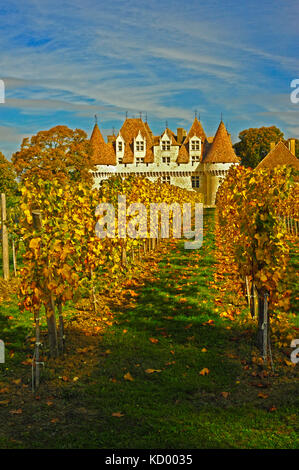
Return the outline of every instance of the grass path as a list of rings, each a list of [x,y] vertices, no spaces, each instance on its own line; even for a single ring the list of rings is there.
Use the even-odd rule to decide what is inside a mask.
[[[41,389],[39,400],[27,400],[22,405],[22,413],[18,416],[9,414],[8,408],[0,408],[0,422],[5,420],[7,433],[0,432],[0,447],[99,448],[113,449],[128,448],[291,448],[298,447],[298,435],[295,430],[297,403],[294,370],[282,384],[278,378],[263,377],[260,370],[250,362],[253,340],[246,331],[241,331],[229,321],[218,316],[214,305],[213,274],[215,267],[214,250],[213,212],[207,212],[205,217],[204,246],[199,250],[184,250],[182,242],[172,243],[171,248],[160,263],[160,267],[153,281],[138,289],[135,306],[123,304],[115,306],[115,321],[98,340],[83,348],[73,375],[80,377],[75,381],[61,381],[61,386]],[[83,366],[89,359],[89,351],[94,351],[90,376],[80,376],[80,362]]]

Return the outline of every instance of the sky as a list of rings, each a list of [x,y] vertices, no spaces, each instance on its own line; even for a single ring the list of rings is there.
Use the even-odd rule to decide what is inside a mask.
[[[177,127],[191,128],[196,109],[208,137],[215,134],[222,115],[234,142],[238,140],[238,133],[247,128],[276,125],[284,132],[286,138],[293,137],[299,138],[299,105],[291,102],[291,81],[299,77],[299,0],[147,0],[21,0],[1,0],[0,6],[0,78],[5,84],[5,103],[0,103],[0,149],[8,158],[20,148],[22,139],[57,125],[83,129],[90,135],[97,115],[100,128],[105,136],[119,130],[128,112],[128,117],[147,116],[148,122],[155,135],[161,134],[167,124],[174,132]]]

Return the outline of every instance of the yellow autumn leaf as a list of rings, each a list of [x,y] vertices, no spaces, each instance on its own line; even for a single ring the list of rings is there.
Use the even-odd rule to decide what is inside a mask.
[[[127,372],[124,376],[124,379],[130,381],[134,381],[134,380],[131,374],[130,373],[129,371],[128,374]]]
[[[145,370],[145,372],[149,374],[151,374],[155,372],[161,372],[161,370],[157,369],[149,369],[151,368]]]
[[[211,372],[210,371],[208,368],[203,368],[200,372],[200,375],[204,375],[202,376],[207,375]]]

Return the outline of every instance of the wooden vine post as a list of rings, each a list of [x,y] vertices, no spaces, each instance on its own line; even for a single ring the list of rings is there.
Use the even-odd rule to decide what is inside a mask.
[[[3,270],[3,274],[4,280],[9,280],[9,253],[8,236],[8,232],[6,224],[6,197],[4,193],[2,193],[1,196],[1,216],[2,238],[2,250]]]
[[[15,242],[13,238],[12,243],[12,247],[13,263],[14,275],[16,278],[17,274],[17,266],[16,253]]]
[[[268,302],[269,292],[259,292],[258,305],[258,345],[264,361],[266,361],[268,356],[268,347],[269,325]]]
[[[39,348],[41,344],[40,339],[40,310],[35,312],[34,316],[35,328],[35,349],[34,353],[35,363],[35,377],[33,373],[32,388],[33,391],[39,388],[40,382],[40,352]],[[32,211],[33,225],[35,230],[41,230],[41,215],[40,211]]]

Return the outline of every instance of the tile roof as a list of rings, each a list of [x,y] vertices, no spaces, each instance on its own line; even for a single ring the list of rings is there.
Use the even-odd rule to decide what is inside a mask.
[[[183,144],[182,144],[179,150],[178,156],[176,162],[179,163],[189,163],[189,153],[185,145]]]
[[[203,163],[239,163],[239,160],[236,155],[234,151],[230,137],[222,120],[221,121],[214,138],[212,143],[204,158]]]
[[[94,164],[99,165],[116,165],[116,156],[113,144],[111,143],[107,144],[104,139],[101,133],[97,123],[96,122],[91,136],[90,141],[93,147],[93,158]]]
[[[194,120],[194,121],[183,143],[186,145],[193,136],[197,136],[197,137],[201,138],[202,142],[204,142],[207,138],[203,128],[200,122],[196,116]]]
[[[175,146],[179,146],[178,141],[177,143],[176,137],[173,131],[172,131],[168,128],[167,127],[161,135],[161,137],[163,136],[165,132],[166,132],[166,133],[171,141],[171,145]]]
[[[150,163],[154,161],[153,146],[153,137],[148,124],[143,122],[141,118],[129,118],[131,119],[126,119],[120,131],[121,134],[125,142],[125,148],[123,160],[123,163],[134,163],[134,138],[136,138],[140,130],[141,134],[146,141],[146,151],[145,162]]]
[[[281,140],[267,155],[257,166],[256,169],[265,168],[269,168],[271,169],[277,166],[281,166],[286,165],[291,166],[299,170],[299,161],[297,157],[291,153],[289,149],[285,145]]]
[[[191,139],[195,136],[200,138],[202,142],[202,154],[204,154],[206,145],[207,139],[206,135],[200,122],[196,116],[194,120],[194,121],[186,137],[183,139],[181,147],[178,154],[177,163],[189,163],[189,143]]]

